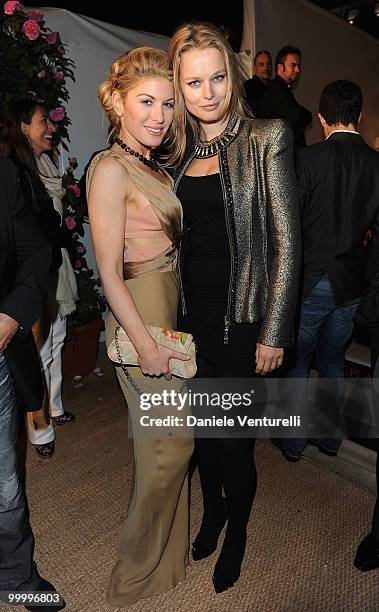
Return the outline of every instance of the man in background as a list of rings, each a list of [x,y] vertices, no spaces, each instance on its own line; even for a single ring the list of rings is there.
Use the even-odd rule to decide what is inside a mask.
[[[298,148],[306,145],[304,133],[305,128],[312,122],[312,113],[298,103],[292,91],[299,79],[301,72],[301,53],[299,47],[287,45],[278,51],[275,64],[276,74],[274,79],[269,82],[263,94],[260,104],[260,117],[265,118],[281,118],[286,120],[292,128],[294,135],[294,147]]]
[[[344,362],[345,350],[352,335],[356,310],[365,291],[365,275],[367,264],[367,251],[365,240],[368,230],[372,229],[375,236],[379,227],[379,154],[366,143],[357,130],[362,108],[362,92],[357,85],[347,80],[338,80],[331,83],[324,88],[319,101],[319,118],[325,137],[325,141],[298,150],[296,156],[296,169],[299,193],[303,244],[303,281],[299,322],[293,355],[287,374],[291,388],[304,388],[304,401],[311,360],[314,354],[318,375],[335,389],[344,375]],[[282,441],[283,453],[289,460],[298,461],[309,440],[289,438]],[[342,440],[331,437],[313,440],[322,452],[329,455],[336,455]],[[328,394],[329,402],[316,403],[315,408],[318,414],[325,410],[333,432],[332,400],[337,396]],[[301,399],[299,405],[305,404],[298,395],[293,401]]]
[[[257,117],[259,117],[261,100],[272,74],[272,60],[270,52],[265,50],[261,50],[255,55],[254,62],[254,76],[244,83],[245,92],[247,101],[253,113]]]

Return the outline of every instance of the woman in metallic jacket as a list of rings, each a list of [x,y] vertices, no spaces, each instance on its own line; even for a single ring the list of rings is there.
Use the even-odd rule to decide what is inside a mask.
[[[289,126],[282,120],[257,120],[250,117],[244,102],[242,80],[236,58],[228,42],[214,25],[203,23],[191,23],[178,27],[171,40],[168,54],[173,68],[178,128],[173,146],[171,164],[176,167],[175,189],[183,206],[186,231],[182,244],[183,312],[181,327],[193,333],[198,349],[198,376],[206,378],[249,378],[272,373],[282,365],[284,348],[291,344],[299,265],[300,239],[297,196],[293,163],[292,136]],[[209,439],[197,438],[195,448],[203,494],[204,512],[201,527],[192,547],[193,560],[205,558],[214,552],[225,521],[227,526],[221,553],[214,569],[213,582],[216,592],[221,592],[234,585],[239,576],[246,545],[246,529],[256,489],[256,474],[253,459],[254,439],[222,437]]]

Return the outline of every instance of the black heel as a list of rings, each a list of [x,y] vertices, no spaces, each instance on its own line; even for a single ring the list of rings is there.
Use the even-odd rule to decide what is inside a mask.
[[[230,588],[234,587],[235,581],[230,577],[224,577],[220,575],[216,575],[216,573],[214,573],[212,577],[212,580],[215,592],[218,594],[222,593]]]
[[[194,561],[197,561],[208,557],[216,550],[219,537],[227,519],[226,504],[225,498],[222,499],[222,509],[221,513],[208,518],[204,515],[200,530],[191,547],[192,557]]]
[[[212,579],[215,592],[219,594],[234,586],[240,575],[241,567],[244,556],[246,545],[246,530],[236,535],[227,530],[223,546],[218,560],[215,567]]]

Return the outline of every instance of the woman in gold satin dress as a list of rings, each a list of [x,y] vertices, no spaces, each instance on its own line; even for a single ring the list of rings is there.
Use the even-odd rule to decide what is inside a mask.
[[[113,340],[116,325],[120,324],[126,331],[138,353],[139,367],[127,368],[144,393],[158,393],[168,388],[177,390],[182,382],[174,377],[168,382],[170,357],[188,359],[182,354],[157,345],[144,326],[148,324],[175,329],[178,299],[177,252],[181,234],[182,214],[180,203],[173,192],[171,179],[152,157],[153,150],[169,135],[173,118],[173,87],[165,52],[143,46],[121,56],[111,66],[109,78],[99,87],[99,98],[113,127],[114,139],[111,148],[98,154],[91,163],[87,176],[87,188],[91,229],[97,264],[111,312],[106,323],[107,346]],[[193,447],[193,440],[189,437],[176,437],[174,431],[165,431],[165,436],[148,436],[140,421],[139,396],[120,367],[115,368],[127,403],[133,432],[135,468],[134,488],[126,522],[123,529],[118,560],[113,570],[107,598],[111,605],[125,607],[139,600],[172,588],[185,578],[185,569],[188,562],[189,535],[187,470]]]

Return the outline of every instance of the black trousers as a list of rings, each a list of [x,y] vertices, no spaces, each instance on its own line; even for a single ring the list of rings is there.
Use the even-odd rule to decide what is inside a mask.
[[[13,381],[6,360],[0,352],[0,591],[30,591],[35,590],[39,583],[40,577],[33,559],[34,545],[34,539],[26,509],[26,502],[18,472],[16,447],[17,441],[18,417]]]
[[[377,544],[379,547],[379,450],[377,450],[376,474],[377,488],[377,497],[376,502],[373,513],[372,522],[372,533]]]
[[[377,493],[377,497],[376,502],[373,513],[372,522],[372,533],[379,547],[379,440],[377,440],[377,454],[376,471]],[[379,355],[378,357],[379,349],[379,326],[375,330],[375,336],[374,336],[376,344],[372,348],[372,369],[374,376],[379,377]],[[377,380],[375,380],[375,384],[377,384]]]
[[[256,468],[254,462],[254,453],[255,439],[226,437],[220,438],[200,438],[195,438],[195,458],[197,462],[202,489],[204,508],[204,517],[212,521],[212,516],[219,514],[223,506],[222,493],[223,488],[225,494],[229,536],[235,535],[237,541],[246,528],[249,518],[256,490],[257,482]],[[260,321],[259,323],[236,326],[234,338],[234,351],[233,344],[229,347],[216,363],[212,363],[200,354],[198,360],[198,378],[253,378],[257,376],[254,371],[256,343],[258,339],[261,325]],[[241,338],[247,333],[249,337],[249,343],[236,341],[236,336]]]

